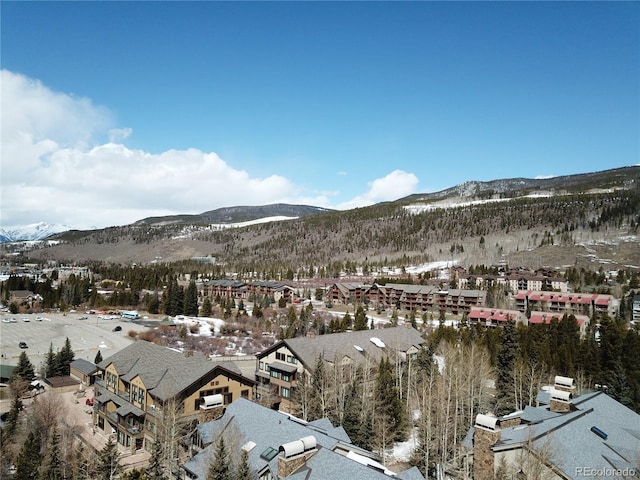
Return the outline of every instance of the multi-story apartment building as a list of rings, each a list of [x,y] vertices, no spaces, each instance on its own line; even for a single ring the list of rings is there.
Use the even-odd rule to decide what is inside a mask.
[[[94,426],[106,435],[113,435],[120,445],[133,451],[143,449],[150,451],[156,435],[169,409],[182,421],[198,421],[203,411],[201,407],[207,398],[220,394],[225,406],[240,397],[254,399],[256,382],[243,376],[233,362],[213,362],[200,353],[183,353],[144,341],[137,341],[98,364],[101,379],[96,382],[96,394],[94,406]]]
[[[366,285],[346,283],[336,283],[330,287],[326,298],[329,303],[346,304],[367,303],[371,306],[385,308],[396,308],[407,311],[440,313],[438,312],[443,311],[453,314],[469,313],[473,306],[484,305],[486,298],[486,292],[482,290],[451,289],[445,290],[433,285],[393,284],[388,283],[384,285]]]
[[[556,292],[523,290],[518,292],[515,296],[516,306],[519,311],[523,312],[535,310],[556,313],[562,313],[567,312],[581,315],[606,314],[610,316],[615,316],[618,311],[619,303],[617,299],[611,295],[605,294],[571,293],[560,293]]]
[[[293,412],[296,407],[293,397],[293,392],[303,374],[310,378],[320,358],[330,366],[339,366],[350,368],[365,363],[371,367],[375,366],[384,356],[397,358],[400,362],[415,358],[423,342],[421,335],[416,329],[404,327],[385,328],[332,334],[313,337],[301,337],[283,340],[257,355],[256,378],[259,384],[258,392],[262,392],[263,399],[270,395],[272,406],[286,412]]]

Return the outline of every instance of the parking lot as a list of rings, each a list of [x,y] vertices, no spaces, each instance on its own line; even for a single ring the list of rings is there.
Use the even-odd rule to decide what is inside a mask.
[[[93,362],[98,351],[106,358],[130,344],[133,340],[127,333],[132,330],[139,332],[148,328],[120,318],[106,320],[95,315],[79,313],[57,314],[46,313],[34,314],[16,314],[2,313],[0,325],[0,344],[1,364],[16,365],[21,351],[25,351],[36,370],[43,365],[51,343],[55,352],[63,348],[66,338],[69,338],[76,359],[83,359]],[[25,342],[28,348],[20,349],[19,342]],[[121,326],[121,331],[112,331],[117,326]]]

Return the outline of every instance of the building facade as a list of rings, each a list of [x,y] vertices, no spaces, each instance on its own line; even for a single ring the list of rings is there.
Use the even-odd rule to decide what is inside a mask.
[[[117,443],[133,452],[143,449],[150,451],[157,434],[169,417],[177,417],[179,422],[198,422],[202,420],[204,397],[221,394],[225,405],[238,398],[254,399],[256,382],[243,376],[232,362],[213,362],[199,353],[186,354],[144,341],[138,341],[102,361],[98,366],[101,378],[96,383],[96,393],[94,405],[94,426],[107,435],[112,435]]]

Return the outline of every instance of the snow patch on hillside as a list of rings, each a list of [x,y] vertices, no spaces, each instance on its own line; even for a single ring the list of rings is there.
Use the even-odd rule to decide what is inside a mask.
[[[214,224],[210,224],[210,228],[214,230],[220,230],[230,228],[238,228],[265,223],[280,221],[293,220],[300,217],[276,216],[272,216],[243,222],[232,223]]]
[[[403,206],[406,210],[413,214],[419,214],[428,211],[432,211],[438,209],[447,209],[481,205],[485,204],[502,202],[506,202],[516,199],[514,198],[496,198],[469,200],[457,197],[425,204],[415,204]],[[554,194],[550,192],[537,192],[520,198],[545,198],[554,196]]]

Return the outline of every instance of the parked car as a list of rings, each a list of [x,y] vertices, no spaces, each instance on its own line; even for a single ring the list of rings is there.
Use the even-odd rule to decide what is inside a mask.
[[[27,343],[25,342],[20,342],[19,344],[19,348],[23,349],[27,349],[28,347]]]
[[[77,319],[80,320],[86,320],[89,318],[86,316],[81,316]]]
[[[122,330],[122,327],[118,325],[119,326],[115,326],[112,331],[117,332]]]

